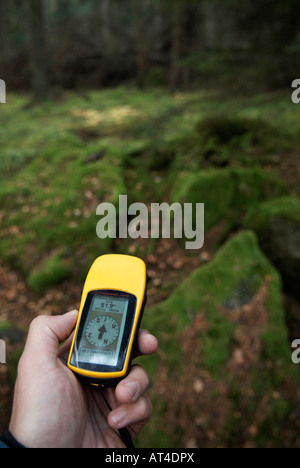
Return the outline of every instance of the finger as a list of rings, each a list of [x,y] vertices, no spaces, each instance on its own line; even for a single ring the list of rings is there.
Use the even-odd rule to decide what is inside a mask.
[[[49,362],[55,358],[56,360],[58,353],[58,345],[69,337],[75,326],[78,313],[77,311],[73,311],[60,316],[39,316],[33,320],[30,326],[24,352],[26,355],[28,362],[35,361],[35,362],[48,360]]]
[[[68,339],[59,347],[59,357],[65,365],[67,362],[69,355],[72,342],[74,333],[72,333]]]
[[[156,337],[152,335],[149,331],[145,330],[140,330],[139,332],[137,345],[137,349],[135,353],[134,357],[137,357],[141,355],[147,355],[152,354],[156,352],[158,348],[158,341]]]
[[[117,385],[116,390],[116,396],[118,400],[121,404],[126,404],[130,403],[135,402],[141,397],[148,387],[149,383],[149,378],[147,372],[139,365],[134,365],[131,370],[128,376]]]
[[[108,417],[108,422],[111,427],[116,430],[121,428],[139,423],[140,424],[144,424],[150,420],[152,412],[152,407],[151,403],[149,399],[145,397],[141,397],[137,402],[127,405],[122,405],[116,409],[111,412]]]

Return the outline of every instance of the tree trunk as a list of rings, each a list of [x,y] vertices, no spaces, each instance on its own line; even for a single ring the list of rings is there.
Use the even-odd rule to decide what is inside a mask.
[[[147,12],[150,8],[149,0],[132,0],[133,16],[133,28],[135,35],[136,60],[137,68],[137,82],[139,86],[143,85],[144,78],[146,71],[148,62],[147,43],[147,37],[149,25],[148,22],[146,25],[146,16]]]
[[[175,0],[173,8],[172,40],[171,54],[170,71],[170,86],[173,92],[179,87],[183,76],[183,69],[181,61],[184,57],[186,49],[186,33],[185,29],[187,20],[187,8],[185,4],[184,0]]]
[[[104,52],[107,55],[111,55],[112,51],[112,38],[110,22],[110,0],[102,0],[101,3],[101,18],[102,38],[103,42]]]
[[[203,24],[204,44],[207,49],[212,50],[216,49],[220,45],[218,42],[218,18],[216,13],[218,6],[215,1],[213,2],[203,2]]]
[[[41,101],[47,98],[49,86],[48,79],[47,41],[46,38],[46,8],[45,0],[29,0],[30,23],[31,43],[31,56],[32,78],[32,87],[34,94],[35,101]]]
[[[5,67],[10,55],[10,51],[9,30],[9,17],[8,0],[0,0],[0,16],[1,20],[0,35],[0,43],[1,57],[0,57],[2,65]]]

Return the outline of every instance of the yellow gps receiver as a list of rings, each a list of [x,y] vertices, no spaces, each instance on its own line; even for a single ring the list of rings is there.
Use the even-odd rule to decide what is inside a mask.
[[[147,299],[147,275],[145,263],[139,258],[127,255],[111,254],[97,258],[89,272],[83,290],[78,317],[67,365],[81,380],[91,384],[96,384],[102,387],[113,387],[129,373],[140,324]]]

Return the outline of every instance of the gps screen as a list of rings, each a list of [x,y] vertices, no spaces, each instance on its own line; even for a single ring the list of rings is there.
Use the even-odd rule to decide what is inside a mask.
[[[82,335],[78,349],[78,353],[77,357],[78,361],[89,364],[113,366],[117,365],[128,310],[129,302],[129,298],[114,297],[102,295],[100,296],[94,296],[91,301]]]

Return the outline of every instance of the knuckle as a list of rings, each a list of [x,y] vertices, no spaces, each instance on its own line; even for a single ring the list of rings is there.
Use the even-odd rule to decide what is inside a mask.
[[[146,397],[142,397],[141,402],[143,412],[145,421],[149,421],[151,419],[152,411],[152,405],[151,401],[147,398]]]
[[[35,317],[31,323],[29,327],[29,330],[36,330],[34,329],[39,328],[45,325],[47,320],[47,317],[45,316],[40,315],[40,316]]]
[[[148,388],[150,382],[148,374],[144,368],[140,365],[139,364],[135,364],[132,368],[135,374],[135,379],[141,388],[142,386],[143,390],[147,388]]]

